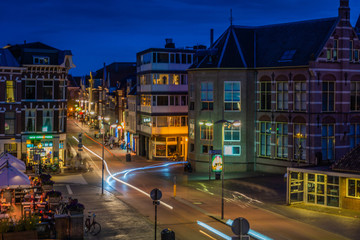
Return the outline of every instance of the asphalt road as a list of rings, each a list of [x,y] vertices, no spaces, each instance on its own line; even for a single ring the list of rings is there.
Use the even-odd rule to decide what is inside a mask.
[[[204,185],[199,190],[188,186],[188,176],[184,174],[182,164],[161,169],[143,170],[131,172],[125,177],[119,174],[117,178],[149,194],[153,188],[160,188],[163,194],[162,201],[174,208],[172,210],[162,204],[158,207],[158,229],[171,228],[176,234],[176,239],[184,240],[205,239],[222,239],[197,224],[197,221],[201,221],[215,228],[229,236],[233,235],[230,228],[216,219],[220,219],[221,200],[218,189],[213,192]],[[249,220],[252,229],[274,239],[293,239],[297,240],[312,239],[349,239],[337,234],[319,228],[312,224],[308,224],[262,209],[261,204],[251,199],[234,197],[233,192],[227,192],[225,204],[225,220],[243,217]],[[122,183],[113,180],[105,184],[105,188],[116,193],[118,198],[135,208],[141,214],[153,222],[155,216],[153,203],[149,196]],[[117,150],[105,151],[105,159],[112,174],[128,169],[142,167],[161,163],[133,156],[133,161],[125,163],[125,154]],[[91,173],[83,174],[88,184],[101,185],[101,162],[99,158],[88,151],[83,151],[82,155],[95,170]],[[96,154],[101,155],[102,149],[100,144],[89,138],[83,136],[83,144]],[[70,119],[68,125],[68,138],[73,146],[77,145],[71,135],[76,135],[82,129]],[[175,175],[177,186],[176,197],[174,197],[174,179]]]

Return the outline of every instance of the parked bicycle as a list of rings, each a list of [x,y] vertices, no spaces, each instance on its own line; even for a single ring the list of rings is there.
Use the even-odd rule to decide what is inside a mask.
[[[96,215],[94,212],[91,216],[91,212],[89,212],[87,217],[85,221],[85,233],[89,233],[88,232],[92,235],[95,236],[99,234],[101,230],[101,226],[95,219]],[[92,215],[92,219],[91,217]]]

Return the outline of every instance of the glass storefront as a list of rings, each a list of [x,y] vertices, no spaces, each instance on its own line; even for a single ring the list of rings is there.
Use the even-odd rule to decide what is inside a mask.
[[[339,177],[335,176],[331,176],[323,174],[300,172],[290,172],[290,177],[289,182],[290,186],[290,197],[289,195],[290,204],[300,202],[325,206],[335,207],[339,207]]]

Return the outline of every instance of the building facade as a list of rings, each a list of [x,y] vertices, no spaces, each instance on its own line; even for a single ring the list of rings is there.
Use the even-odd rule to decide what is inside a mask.
[[[149,159],[167,159],[175,155],[186,156],[187,148],[188,122],[187,118],[188,106],[187,100],[188,96],[187,74],[185,70],[192,65],[194,51],[185,49],[177,49],[170,39],[168,39],[165,48],[151,48],[137,53],[137,79],[138,83],[137,92],[138,101],[137,112],[137,131],[139,135],[139,155],[145,156]]]
[[[190,148],[189,157],[198,169],[205,172],[209,164],[206,144],[210,144],[209,149],[220,149],[223,143],[224,160],[228,170],[252,170],[271,172],[286,172],[286,167],[327,165],[332,163],[357,145],[359,131],[358,86],[360,79],[359,48],[359,38],[350,22],[350,14],[349,1],[340,1],[339,13],[338,17],[256,27],[247,27],[231,26],[207,51],[189,71],[189,95],[194,88],[194,109],[189,108],[189,124]],[[198,123],[205,120],[213,123],[226,119],[225,127],[214,124],[208,131]],[[233,121],[240,121],[242,125],[239,129],[230,124]],[[239,145],[236,149],[227,145]],[[205,133],[213,130],[214,135]],[[206,76],[212,72],[213,78]],[[236,164],[244,167],[234,168]],[[214,106],[211,110],[208,106]]]
[[[33,162],[33,156],[35,152],[39,152],[43,162],[53,163],[65,159],[66,133],[66,117],[67,113],[66,100],[66,91],[68,71],[75,66],[72,62],[72,55],[70,51],[62,51],[39,42],[10,46],[6,46],[3,50],[11,53],[19,67],[4,71],[14,73],[3,75],[3,79],[0,83],[6,85],[6,94],[0,94],[2,96],[6,96],[6,99],[2,99],[3,109],[0,113],[0,120],[1,124],[0,131],[1,141],[0,145],[5,150],[9,150],[9,145],[11,145],[10,152],[28,164]],[[4,91],[1,86],[0,91]]]

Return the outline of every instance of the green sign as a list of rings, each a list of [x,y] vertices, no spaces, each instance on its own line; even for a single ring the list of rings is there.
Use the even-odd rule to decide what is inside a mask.
[[[53,139],[53,136],[51,135],[31,135],[27,138],[33,140],[50,139]]]
[[[223,162],[222,155],[214,155],[212,158],[212,171],[215,172],[221,172],[223,169]]]

